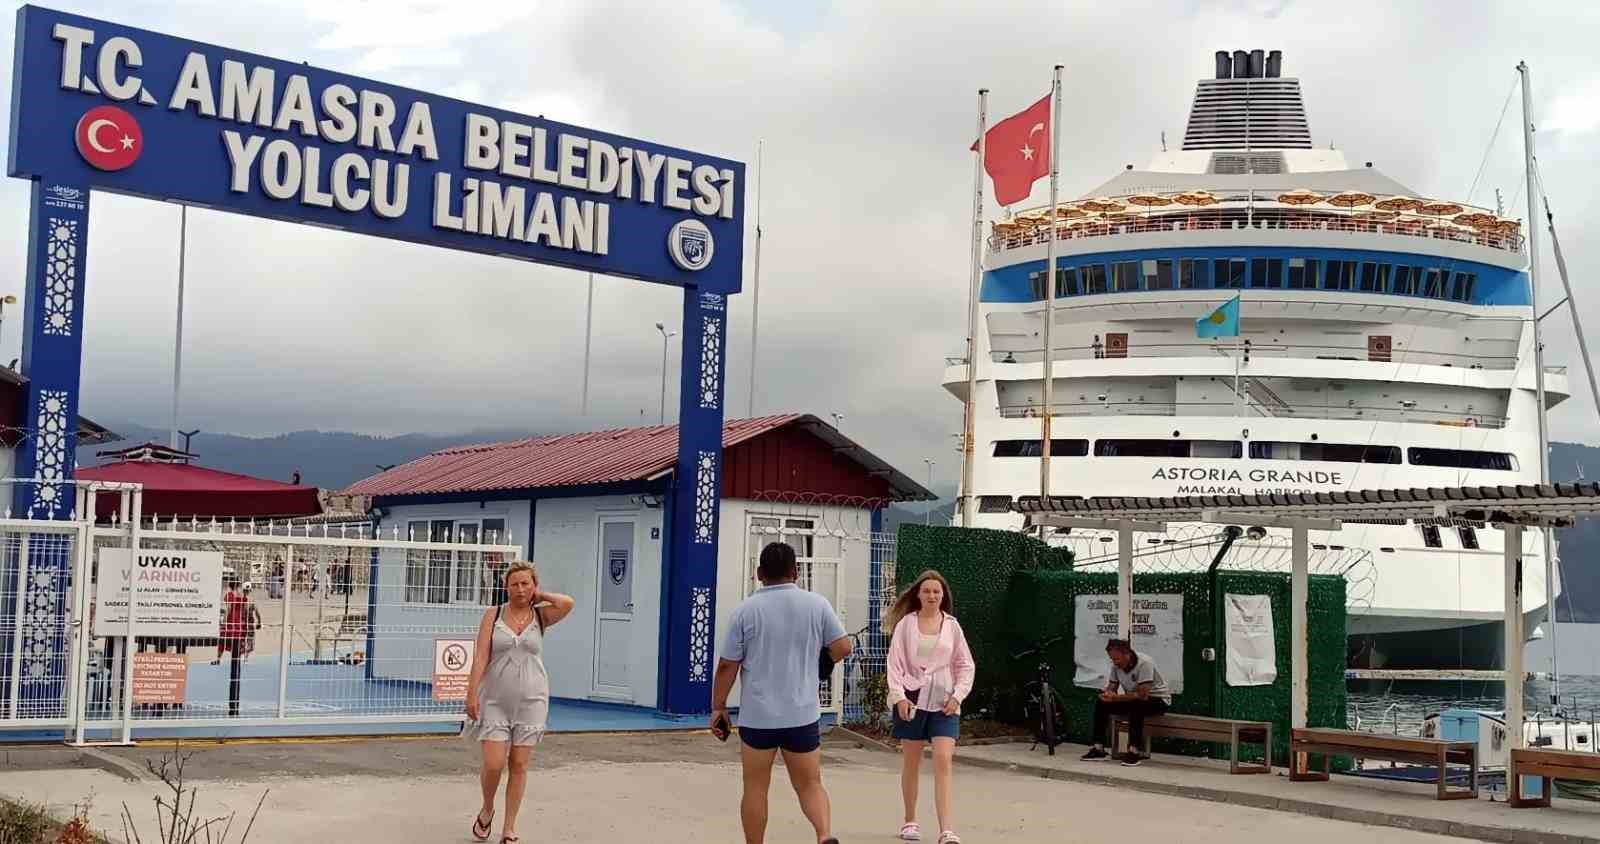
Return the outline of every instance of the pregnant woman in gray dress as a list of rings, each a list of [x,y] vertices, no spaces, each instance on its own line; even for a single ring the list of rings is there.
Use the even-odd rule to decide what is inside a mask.
[[[508,566],[504,579],[508,602],[486,610],[480,624],[467,693],[467,717],[475,723],[482,752],[481,776],[482,803],[471,830],[477,841],[489,840],[499,782],[507,769],[502,843],[520,841],[516,827],[532,750],[544,734],[549,704],[549,684],[542,656],[545,630],[562,620],[574,607],[574,599],[568,595],[541,591],[533,564],[520,560]]]

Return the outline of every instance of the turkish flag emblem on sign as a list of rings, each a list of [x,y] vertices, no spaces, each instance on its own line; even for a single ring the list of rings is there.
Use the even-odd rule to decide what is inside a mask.
[[[142,152],[143,141],[141,127],[131,115],[116,106],[102,105],[88,110],[80,119],[76,127],[75,138],[77,149],[89,164],[100,170],[113,171],[124,169],[134,163]]]
[[[1046,95],[1027,109],[996,124],[986,132],[984,168],[993,182],[996,201],[1003,207],[1027,199],[1034,182],[1050,172],[1050,96]],[[975,151],[978,147],[975,142],[971,149]]]

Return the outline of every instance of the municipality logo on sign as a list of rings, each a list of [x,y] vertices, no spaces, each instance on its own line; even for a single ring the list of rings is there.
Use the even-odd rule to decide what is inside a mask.
[[[609,572],[612,582],[617,585],[621,585],[626,575],[628,563],[628,556],[625,552],[613,551],[609,559]]]
[[[670,229],[668,236],[668,248],[674,263],[681,268],[688,271],[697,271],[705,268],[711,262],[714,252],[714,243],[710,230],[698,220],[688,219],[679,222]]]

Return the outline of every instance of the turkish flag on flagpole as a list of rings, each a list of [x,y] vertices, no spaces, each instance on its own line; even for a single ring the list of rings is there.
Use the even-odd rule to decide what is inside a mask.
[[[1034,182],[1050,173],[1050,119],[1051,95],[1046,95],[1027,109],[996,124],[986,132],[984,168],[993,182],[997,204],[1007,206],[1026,199]],[[978,146],[975,142],[971,148],[975,152]]]

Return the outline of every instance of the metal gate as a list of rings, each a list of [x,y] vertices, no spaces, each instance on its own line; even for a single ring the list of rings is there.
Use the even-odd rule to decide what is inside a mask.
[[[464,718],[462,699],[436,694],[433,684],[438,642],[474,638],[483,607],[499,600],[500,572],[521,553],[510,536],[473,532],[474,542],[440,542],[355,526],[145,519],[137,486],[78,483],[76,514],[95,514],[98,498],[111,495],[118,505],[109,521],[0,519],[4,572],[0,605],[0,740],[131,741],[136,730],[145,735],[211,736],[360,731],[380,724],[385,731],[440,731]],[[239,584],[234,591],[243,625],[221,650],[218,635],[176,637],[140,616],[146,600],[118,602],[117,581],[133,559],[158,560],[162,552],[220,562],[222,579]],[[209,613],[221,598],[196,589],[188,615]],[[180,602],[172,602],[153,612],[183,613]],[[97,598],[108,614],[96,621]],[[131,660],[123,643],[135,642]]]

